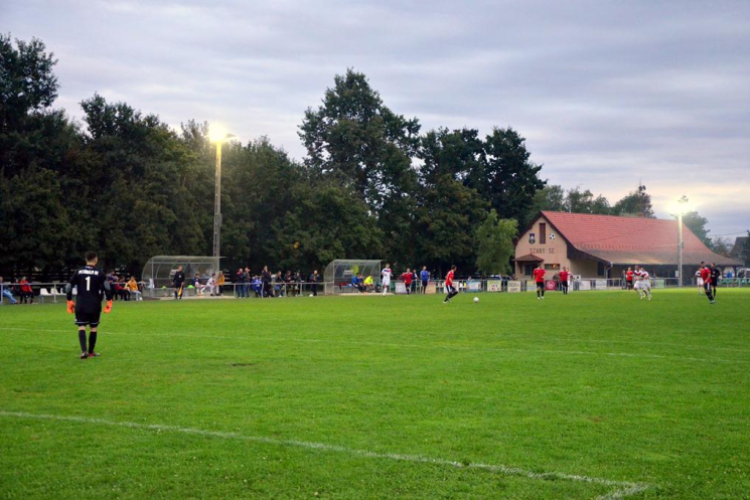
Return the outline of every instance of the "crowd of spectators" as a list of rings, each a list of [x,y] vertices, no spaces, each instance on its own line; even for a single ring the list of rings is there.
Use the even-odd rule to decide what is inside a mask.
[[[249,267],[239,268],[235,274],[236,296],[240,298],[248,298],[252,297],[267,298],[302,295],[303,285],[309,285],[312,295],[317,297],[320,275],[316,269],[306,278],[299,270],[294,273],[288,269],[285,274],[278,270],[275,274],[269,271],[268,266],[264,266],[260,274],[252,274]]]

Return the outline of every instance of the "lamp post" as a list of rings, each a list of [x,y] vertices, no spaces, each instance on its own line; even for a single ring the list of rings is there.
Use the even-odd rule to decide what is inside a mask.
[[[683,287],[683,252],[684,248],[683,233],[683,217],[688,201],[689,201],[687,197],[683,195],[678,201],[677,199],[678,205],[678,272],[678,287]]]
[[[221,205],[221,176],[222,146],[223,142],[230,138],[235,137],[231,134],[228,134],[224,131],[213,126],[209,133],[209,137],[211,141],[216,143],[215,190],[214,218],[213,235],[213,257],[220,259],[220,235],[222,222]]]

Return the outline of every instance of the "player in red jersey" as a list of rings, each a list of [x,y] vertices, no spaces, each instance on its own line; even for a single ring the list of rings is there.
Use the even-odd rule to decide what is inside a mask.
[[[562,290],[564,295],[567,295],[568,291],[568,282],[570,274],[567,270],[567,268],[563,267],[559,274],[559,276],[561,287]]]
[[[412,273],[410,268],[407,268],[406,272],[401,275],[401,279],[403,280],[406,290],[406,295],[410,294],[412,279],[413,281],[413,273]]]
[[[711,270],[709,267],[705,266],[704,262],[701,262],[700,267],[700,272],[702,280],[703,280],[705,293],[709,300],[710,305],[716,303],[711,288]]]
[[[447,292],[447,295],[443,303],[449,303],[452,298],[459,294],[456,288],[453,283],[456,267],[455,265],[451,265],[451,270],[447,274],[445,280],[445,288]]]
[[[532,272],[535,279],[536,287],[537,299],[544,299],[545,289],[544,283],[545,271],[542,264]]]
[[[627,290],[633,290],[633,287],[634,273],[631,267],[628,267],[626,274],[626,280]]]

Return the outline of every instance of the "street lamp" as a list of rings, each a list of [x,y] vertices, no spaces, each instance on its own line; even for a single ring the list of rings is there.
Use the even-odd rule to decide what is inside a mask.
[[[683,233],[683,216],[687,211],[689,200],[684,194],[677,202],[676,208],[678,216],[678,277],[679,279],[678,284],[679,288],[683,286],[683,252],[684,248]]]
[[[212,126],[209,132],[209,137],[210,141],[216,143],[216,158],[215,181],[215,196],[214,217],[213,240],[213,257],[220,259],[220,231],[222,223],[221,204],[221,172],[222,150],[222,143],[235,136],[228,133],[220,127],[216,126]]]

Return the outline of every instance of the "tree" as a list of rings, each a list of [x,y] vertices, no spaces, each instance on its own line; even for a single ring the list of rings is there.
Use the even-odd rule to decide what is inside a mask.
[[[529,162],[530,153],[526,148],[525,139],[513,129],[494,128],[492,134],[488,135],[484,142],[484,161],[478,162],[469,175],[467,185],[477,190],[482,198],[488,201],[501,217],[525,220],[532,206],[536,191],[543,188],[545,183],[537,176],[542,167]]]
[[[317,110],[307,109],[299,134],[307,150],[306,166],[321,175],[331,175],[346,182],[350,182],[372,208],[380,208],[388,197],[401,192],[401,186],[397,183],[409,169],[412,157],[416,154],[420,125],[416,118],[408,119],[394,113],[384,104],[378,92],[371,88],[365,75],[349,69],[344,76],[336,75],[334,79],[334,87],[326,90],[322,105]]]
[[[723,256],[727,257],[731,257],[732,248],[733,246],[732,241],[728,238],[716,237],[712,239],[711,238],[709,247],[716,253]]]
[[[741,251],[741,258],[746,266],[750,266],[750,232],[749,230]]]
[[[455,264],[464,269],[473,268],[475,259],[473,228],[484,219],[489,204],[475,190],[467,186],[467,177],[483,160],[483,145],[477,130],[465,129],[451,131],[442,128],[427,133],[422,137],[419,156],[423,163],[418,170],[420,188],[417,192],[413,232],[419,235],[415,242],[410,260],[418,256],[423,263],[440,268],[442,264]]]
[[[406,256],[411,248],[408,238],[413,222],[414,203],[412,197],[418,188],[415,172],[410,165],[418,150],[420,125],[416,118],[408,119],[391,111],[383,102],[378,92],[372,89],[365,75],[349,69],[344,76],[335,76],[333,87],[326,90],[322,105],[316,110],[307,109],[299,134],[308,152],[305,165],[312,176],[331,178],[352,186],[354,190],[367,204],[377,220],[388,246],[385,250],[391,256]]]
[[[637,189],[624,197],[615,204],[612,208],[612,215],[629,216],[651,218],[655,218],[650,195],[646,191],[646,186],[640,184]]]
[[[684,226],[690,229],[692,233],[708,246],[712,247],[713,243],[711,239],[708,235],[710,231],[705,227],[709,221],[705,218],[700,216],[697,211],[690,211],[683,215],[682,219]]]
[[[56,98],[58,86],[57,79],[52,72],[53,66],[57,63],[52,53],[46,54],[44,42],[34,38],[28,43],[21,40],[16,40],[16,49],[12,44],[10,35],[0,35],[0,134],[6,133],[10,130],[17,130],[25,117],[34,112],[40,112],[50,107]]]
[[[484,275],[507,274],[511,273],[510,259],[515,250],[514,241],[518,232],[517,220],[499,219],[496,211],[492,209],[487,215],[484,221],[476,230],[477,250],[476,266]]]
[[[322,268],[334,259],[351,258],[379,258],[382,236],[375,219],[369,216],[367,205],[358,197],[350,186],[342,186],[334,180],[323,180],[314,182],[299,182],[293,188],[294,206],[282,217],[276,218],[273,224],[274,237],[268,249],[269,258],[279,270],[290,269],[307,271]]]
[[[590,190],[581,191],[580,186],[568,191],[566,196],[564,205],[567,211],[573,213],[608,215],[611,213],[609,202],[604,196],[600,195],[595,198],[593,194]]]

